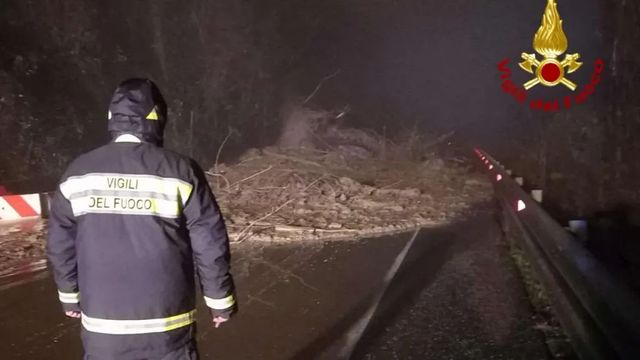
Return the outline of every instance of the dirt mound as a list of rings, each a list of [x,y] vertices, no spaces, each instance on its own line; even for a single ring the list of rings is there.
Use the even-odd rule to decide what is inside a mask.
[[[435,226],[447,223],[476,204],[486,201],[491,195],[491,185],[483,175],[473,171],[469,159],[433,152],[419,157],[423,161],[365,156],[346,146],[325,151],[301,148],[294,150],[274,148],[248,150],[235,164],[221,164],[207,172],[211,186],[215,193],[223,213],[232,242],[253,241],[285,241],[321,239],[354,239],[365,236],[398,232],[422,226]],[[0,277],[18,271],[23,267],[42,263],[46,233],[46,221],[0,228]]]
[[[465,159],[444,159],[434,154],[424,161],[396,161],[353,155],[351,150],[321,151],[303,148],[286,151],[274,147],[261,150],[253,149],[240,158],[238,163],[231,165],[222,164],[207,172],[225,217],[232,241],[256,240],[281,241],[320,238],[350,238],[401,231],[416,227],[442,224],[459,215],[476,203],[486,201],[491,195],[490,185],[483,176],[473,172]]]

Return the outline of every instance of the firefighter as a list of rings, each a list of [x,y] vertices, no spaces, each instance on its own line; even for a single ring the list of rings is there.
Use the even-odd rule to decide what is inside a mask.
[[[161,148],[166,120],[166,107],[156,86],[148,79],[130,79],[121,83],[115,91],[109,109],[107,125],[114,141],[75,159],[65,173],[52,199],[47,250],[62,307],[68,317],[81,318],[82,328],[81,335],[86,359],[109,360],[157,359],[170,360],[197,359],[195,344],[195,274],[197,270],[205,303],[210,310],[215,328],[227,321],[236,308],[230,265],[229,241],[220,211],[202,170],[193,160]]]

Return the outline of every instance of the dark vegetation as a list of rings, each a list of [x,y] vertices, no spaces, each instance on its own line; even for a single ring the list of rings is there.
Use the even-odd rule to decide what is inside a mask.
[[[210,1],[197,0],[187,1],[88,1],[74,0],[10,1],[0,3],[0,142],[3,148],[0,154],[0,183],[15,191],[50,189],[71,158],[106,141],[106,109],[111,93],[118,82],[128,77],[146,76],[157,82],[168,102],[170,113],[167,138],[167,146],[206,163],[212,163],[219,145],[226,136],[231,134],[225,148],[229,152],[238,154],[239,148],[273,143],[279,129],[278,114],[287,92],[285,80],[297,71],[312,39],[323,29],[340,20],[340,1],[238,1],[232,0]]]

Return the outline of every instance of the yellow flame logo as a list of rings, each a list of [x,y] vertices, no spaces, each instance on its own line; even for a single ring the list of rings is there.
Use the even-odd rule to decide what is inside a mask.
[[[538,53],[546,58],[555,58],[565,52],[568,47],[568,41],[562,27],[563,22],[560,17],[559,13],[557,9],[557,4],[552,0],[548,0],[541,26],[536,33],[533,42],[533,46],[537,53]]]
[[[561,84],[572,90],[576,89],[577,85],[565,77],[565,73],[572,73],[581,67],[582,63],[577,61],[580,57],[579,53],[567,54],[562,62],[555,59],[566,51],[568,47],[568,41],[563,29],[563,22],[557,9],[557,4],[555,0],[548,0],[546,8],[543,16],[541,25],[534,37],[533,44],[534,50],[545,58],[539,61],[534,54],[522,53],[522,58],[524,61],[519,64],[522,69],[532,74],[536,74],[536,77],[524,84],[525,89],[529,89],[539,84],[547,86],[554,86]]]

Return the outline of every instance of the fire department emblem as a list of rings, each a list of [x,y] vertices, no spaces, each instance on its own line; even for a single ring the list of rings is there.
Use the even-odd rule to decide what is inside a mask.
[[[530,73],[535,74],[535,78],[525,83],[524,88],[528,90],[539,84],[551,87],[561,84],[574,91],[578,85],[565,77],[565,74],[573,73],[581,67],[582,63],[577,61],[580,57],[579,53],[570,54],[566,54],[563,60],[559,62],[558,57],[567,51],[568,45],[568,41],[562,26],[563,22],[560,17],[555,0],[548,0],[541,24],[533,39],[533,49],[544,58],[540,60],[532,53],[522,53],[522,58],[524,61],[519,64],[521,68]]]

